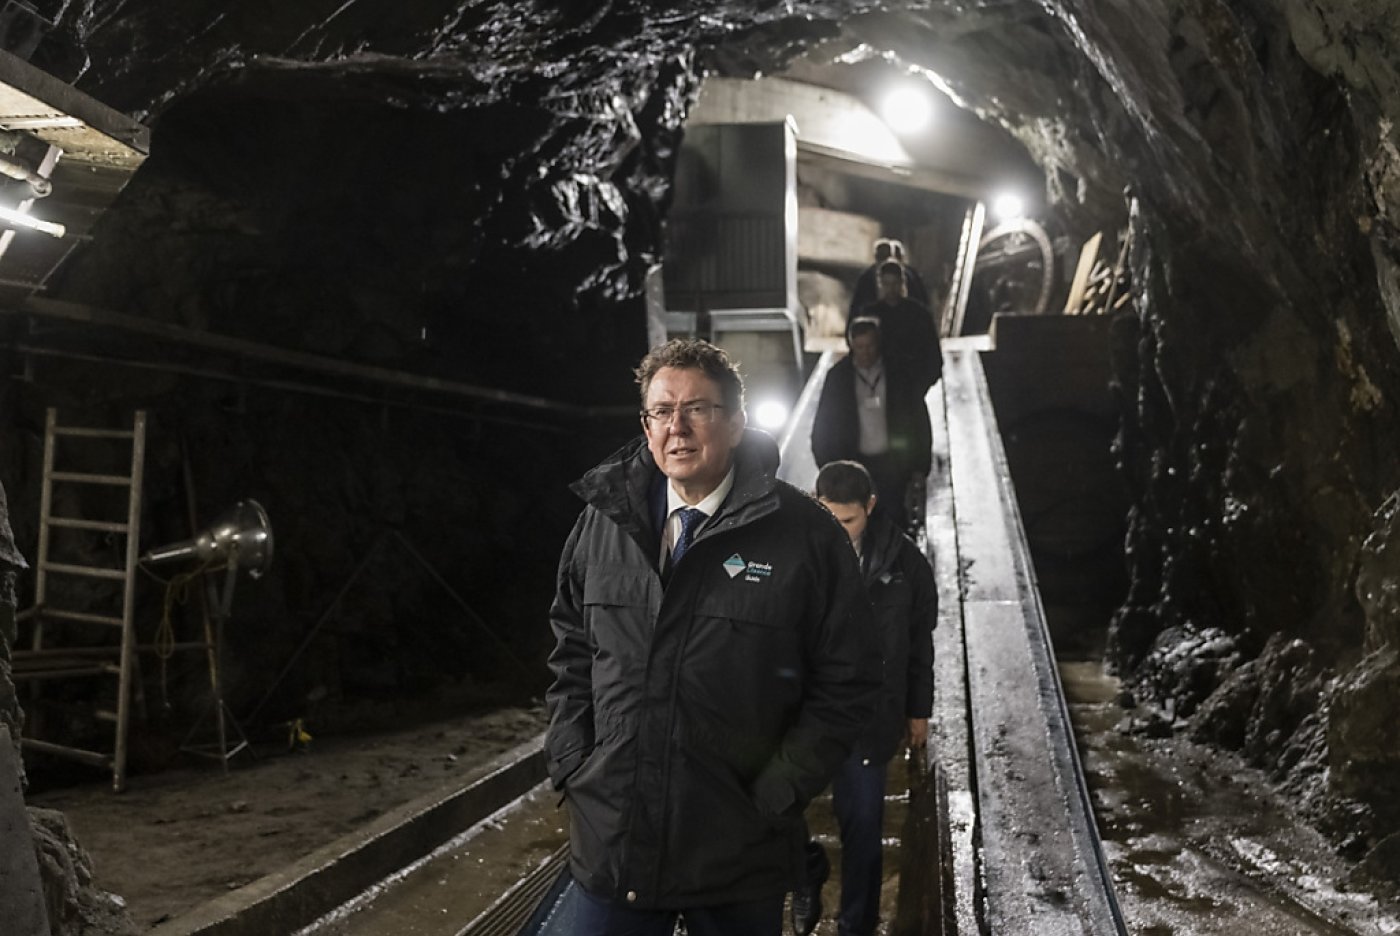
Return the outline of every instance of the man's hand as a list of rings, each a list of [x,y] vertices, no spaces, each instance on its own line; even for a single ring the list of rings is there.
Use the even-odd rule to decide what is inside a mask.
[[[908,745],[911,750],[926,747],[928,738],[928,718],[910,718],[908,722],[908,732],[907,737]]]

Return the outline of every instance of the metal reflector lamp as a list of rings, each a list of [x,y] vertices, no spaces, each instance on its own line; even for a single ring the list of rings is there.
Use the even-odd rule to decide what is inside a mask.
[[[256,500],[242,500],[210,526],[196,534],[194,538],[151,550],[142,556],[142,561],[149,564],[188,559],[209,563],[224,563],[257,578],[270,566],[273,554],[273,536],[266,511]]]

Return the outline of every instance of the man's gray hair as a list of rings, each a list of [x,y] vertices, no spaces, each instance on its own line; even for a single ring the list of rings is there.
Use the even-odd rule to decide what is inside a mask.
[[[723,403],[731,416],[744,410],[744,387],[742,377],[725,351],[702,339],[678,338],[652,349],[642,360],[634,372],[641,395],[642,405],[645,406],[651,382],[657,372],[666,367],[700,370],[720,386]]]

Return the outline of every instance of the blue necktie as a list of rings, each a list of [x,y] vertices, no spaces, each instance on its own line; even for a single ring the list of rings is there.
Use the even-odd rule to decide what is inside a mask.
[[[692,544],[695,532],[698,527],[707,515],[697,508],[680,508],[679,513],[681,528],[672,552],[672,563],[678,562]]]

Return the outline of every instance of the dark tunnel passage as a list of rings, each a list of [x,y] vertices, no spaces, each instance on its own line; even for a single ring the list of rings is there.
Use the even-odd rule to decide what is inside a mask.
[[[798,165],[801,208],[851,214],[860,202],[913,242],[922,218],[932,283],[947,290],[965,210],[993,193],[985,181],[1004,169],[1026,188],[1027,211],[1047,232],[1056,275],[1042,320],[1059,319],[1082,244],[1102,232],[1110,264],[1120,246],[1132,298],[1092,327],[1102,381],[1091,414],[1039,407],[1036,380],[1053,339],[1027,330],[1000,400],[1010,457],[1022,446],[1036,477],[1063,467],[1071,439],[1102,455],[1059,490],[1048,484],[1021,508],[1041,535],[1048,605],[1068,623],[1092,615],[1092,648],[1180,734],[1242,754],[1347,854],[1388,874],[1400,816],[1395,722],[1400,706],[1396,490],[1400,489],[1400,328],[1396,28],[1391,13],[1350,2],[868,2],[553,5],[439,0],[296,4],[134,0],[116,7],[37,0],[1,23],[0,45],[151,129],[150,157],[40,290],[39,298],[107,314],[84,325],[30,311],[0,316],[7,379],[0,389],[0,478],[8,504],[0,722],[18,735],[24,695],[9,680],[10,616],[34,602],[31,562],[37,540],[45,412],[51,406],[116,425],[140,408],[150,413],[142,539],[146,548],[180,540],[241,498],[265,504],[276,529],[278,561],[257,584],[240,584],[223,665],[229,703],[258,735],[302,718],[326,734],[533,700],[543,691],[550,639],[544,620],[560,546],[578,509],[567,484],[636,433],[631,369],[648,346],[648,283],[666,254],[680,153],[707,88],[770,86],[773,79],[861,98],[881,76],[912,78],[933,89],[949,123],[914,158],[942,168],[913,176],[829,171],[831,152]],[[186,654],[145,691],[172,700],[166,717],[133,742],[132,772],[164,769],[205,693],[205,662]],[[1037,288],[1011,279],[970,303],[970,331],[988,329],[999,302],[1026,308]],[[815,261],[800,272],[809,310],[841,269]],[[1055,527],[1055,511],[1070,500],[1105,511],[1091,527]],[[158,621],[163,595],[148,588],[137,616]],[[1058,571],[1055,555],[1099,562]]]

